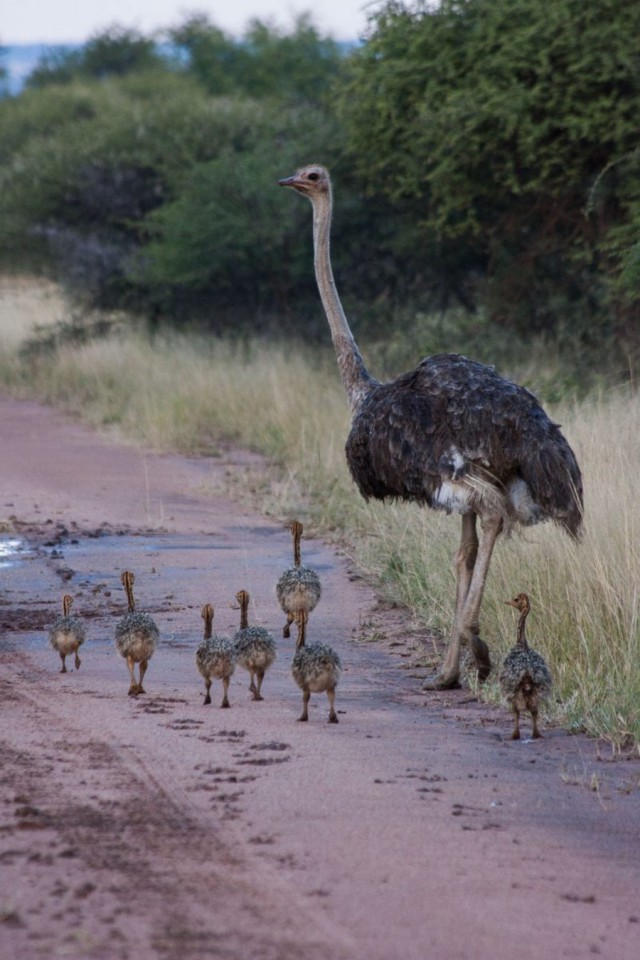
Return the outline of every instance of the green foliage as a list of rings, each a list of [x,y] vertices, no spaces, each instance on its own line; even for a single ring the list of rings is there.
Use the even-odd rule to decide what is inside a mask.
[[[69,83],[78,79],[102,79],[127,75],[136,72],[153,70],[164,67],[164,62],[153,39],[147,38],[135,30],[115,26],[94,36],[79,49],[55,48],[45,54],[27,79],[27,88],[38,89],[55,84]]]
[[[310,208],[274,185],[305,161],[327,162],[336,183],[332,249],[337,283],[358,335],[392,341],[379,351],[385,367],[394,365],[412,343],[416,352],[454,348],[493,360],[523,349],[535,333],[571,360],[572,376],[593,378],[606,363],[626,371],[640,351],[637,290],[640,271],[640,160],[635,119],[640,102],[635,40],[640,26],[640,6],[621,0],[556,0],[443,0],[441,4],[391,2],[372,16],[369,41],[349,54],[318,32],[308,16],[298,17],[289,33],[254,20],[238,42],[199,15],[190,16],[161,43],[115,27],[71,53],[49,55],[20,96],[0,100],[0,256],[48,267],[88,306],[129,307],[175,323],[199,316],[218,328],[241,314],[263,327],[276,316],[279,328],[327,335],[311,270]]]
[[[0,103],[0,131],[10,144],[10,155],[0,169],[0,248],[36,252],[43,246],[50,251],[67,283],[95,304],[108,306],[127,301],[126,267],[139,243],[139,231],[148,213],[167,199],[184,176],[185,165],[215,155],[219,136],[225,136],[230,124],[237,133],[240,124],[231,119],[229,106],[216,113],[191,80],[166,74],[156,78],[141,74],[132,79],[49,88],[45,91],[30,91],[15,100]]]
[[[523,331],[552,330],[567,322],[575,335],[582,334],[596,312],[607,309],[608,274],[598,249],[612,225],[628,220],[631,204],[639,200],[637,181],[622,165],[611,171],[586,216],[590,189],[607,164],[636,147],[640,88],[636,43],[640,30],[640,6],[627,0],[556,0],[444,0],[439,5],[390,3],[375,17],[369,41],[352,56],[341,96],[341,112],[356,169],[372,190],[411,205],[418,241],[426,252],[441,247],[450,259],[473,266],[484,280],[475,287],[494,317],[518,324]]]
[[[309,211],[278,189],[276,180],[296,167],[302,142],[313,154],[333,131],[331,121],[319,111],[312,117],[301,111],[276,106],[269,108],[255,101],[233,100],[233,117],[241,128],[241,117],[252,117],[243,137],[225,138],[215,158],[194,164],[171,200],[155,210],[146,221],[149,240],[143,247],[137,274],[138,281],[149,286],[161,311],[175,310],[182,294],[215,290],[215,309],[219,323],[224,312],[240,302],[253,311],[268,310],[290,311],[294,300],[299,309],[305,287],[314,304],[317,300],[310,262],[310,244],[298,242],[301,230],[310,242]],[[291,296],[291,286],[297,286],[297,297]],[[253,324],[259,324],[259,317],[254,317]]]
[[[253,325],[264,326],[275,316],[280,330],[304,327],[305,336],[326,332],[312,270],[310,209],[278,188],[276,181],[307,161],[318,160],[330,164],[340,178],[344,139],[331,111],[322,102],[330,77],[337,75],[338,51],[333,41],[322,39],[306,18],[300,18],[289,36],[254,21],[241,43],[231,41],[200,17],[186,22],[179,37],[188,53],[161,69],[141,69],[97,80],[84,78],[85,50],[72,60],[75,80],[30,89],[0,106],[0,255],[46,264],[84,306],[135,309],[172,323],[202,319],[215,328],[237,323],[239,312]],[[372,313],[401,287],[402,272],[394,245],[396,216],[385,200],[368,203],[346,176],[336,208],[336,263],[346,301],[370,299]],[[205,82],[203,62],[214,53],[228,92],[211,95]]]
[[[320,314],[311,267],[309,211],[278,188],[277,179],[290,173],[302,161],[321,156],[330,163],[340,150],[340,137],[326,111],[317,105],[312,112],[289,101],[251,98],[238,94],[212,97],[193,76],[166,68],[163,73],[143,71],[98,82],[81,80],[29,90],[0,104],[0,254],[49,264],[68,290],[88,307],[140,309],[155,317],[171,316],[172,321],[206,316],[214,327],[231,320],[231,312],[290,315],[306,301]]]
[[[170,32],[171,41],[179,51],[178,63],[201,82],[207,91],[215,96],[234,93],[260,99],[273,98],[314,103],[323,99],[339,71],[343,58],[338,44],[327,37],[321,37],[308,14],[301,15],[296,19],[293,31],[287,33],[257,19],[250,22],[242,40],[238,42],[211,23],[205,15],[197,14],[190,17],[179,27]]]

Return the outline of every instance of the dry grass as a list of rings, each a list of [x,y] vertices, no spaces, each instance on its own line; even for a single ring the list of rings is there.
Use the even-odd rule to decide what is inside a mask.
[[[32,278],[21,276],[0,276],[0,334],[3,352],[9,354],[15,351],[26,338],[33,335],[37,327],[52,326],[63,322],[68,312],[68,308],[56,285],[44,280],[34,282]]]
[[[364,504],[349,478],[343,451],[349,414],[332,355],[310,354],[260,342],[237,344],[175,336],[153,339],[129,329],[120,329],[104,340],[64,347],[31,360],[18,358],[20,338],[32,334],[40,302],[49,320],[65,310],[50,289],[43,300],[28,290],[21,328],[19,286],[0,287],[0,317],[11,313],[12,321],[0,335],[0,380],[7,392],[55,403],[126,439],[158,449],[215,454],[221,441],[232,441],[267,454],[274,467],[260,506],[281,516],[302,515],[318,529],[349,542],[355,560],[377,580],[381,590],[408,606],[423,624],[448,632],[452,614],[453,580],[449,565],[459,532],[459,520],[409,505]],[[515,639],[515,614],[503,601],[523,590],[532,596],[529,641],[547,657],[555,677],[556,701],[550,709],[551,717],[609,741],[614,751],[637,751],[640,743],[640,509],[640,401],[633,392],[622,389],[552,413],[560,420],[584,470],[586,495],[586,532],[578,546],[551,525],[529,528],[498,545],[490,573],[483,613],[483,632],[497,660]],[[483,697],[498,698],[495,680],[484,688]]]

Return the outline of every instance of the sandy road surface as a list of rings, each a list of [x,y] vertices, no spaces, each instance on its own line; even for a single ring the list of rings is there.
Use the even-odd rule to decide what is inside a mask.
[[[598,761],[595,744],[553,729],[540,742],[511,743],[509,714],[480,706],[465,692],[426,695],[402,644],[407,625],[376,607],[373,594],[327,546],[306,539],[303,558],[321,574],[325,594],[310,622],[309,639],[325,639],[339,649],[345,668],[338,693],[339,726],[326,724],[326,698],[313,696],[309,724],[297,724],[301,698],[288,672],[293,642],[280,639],[282,621],[273,586],[290,555],[290,536],[281,526],[213,495],[221,471],[242,469],[242,457],[216,461],[161,457],[114,445],[38,405],[0,401],[1,507],[23,549],[0,562],[0,741],[0,956],[2,960],[46,958],[217,958],[281,960],[502,960],[599,956],[615,960],[640,957],[640,766]],[[215,603],[217,631],[235,630],[234,593],[243,586],[251,592],[251,619],[272,629],[279,642],[279,657],[265,681],[263,703],[249,701],[246,674],[237,670],[230,689],[231,710],[219,709],[220,688],[207,708],[194,662],[203,602]],[[114,623],[125,607],[118,574],[126,567],[135,570],[138,605],[154,614],[163,638],[149,668],[145,697],[127,698],[128,674],[112,643]],[[90,630],[80,670],[61,675],[44,631],[58,609],[63,590],[73,594]],[[373,625],[387,639],[366,642]]]

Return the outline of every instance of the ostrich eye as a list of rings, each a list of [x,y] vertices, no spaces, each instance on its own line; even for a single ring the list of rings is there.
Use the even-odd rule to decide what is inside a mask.
[[[316,181],[320,178],[319,177],[318,173],[313,172],[308,174],[308,179],[312,181]]]

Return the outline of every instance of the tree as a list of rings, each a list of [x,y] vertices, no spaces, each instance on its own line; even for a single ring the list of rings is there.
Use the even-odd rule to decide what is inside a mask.
[[[369,41],[352,55],[340,99],[340,115],[346,127],[350,151],[358,174],[375,190],[410,207],[418,241],[425,253],[444,253],[444,261],[484,280],[476,286],[476,298],[488,304],[494,318],[531,330],[585,332],[589,318],[611,308],[613,258],[603,256],[610,229],[628,221],[640,192],[629,165],[610,166],[636,147],[640,92],[637,45],[640,28],[640,5],[630,0],[486,0],[444,0],[436,6],[422,2],[409,5],[393,1],[372,18]],[[592,185],[607,167],[609,171],[585,213]]]
[[[208,92],[214,95],[240,93],[263,100],[269,98],[316,102],[323,98],[338,74],[345,56],[336,41],[320,35],[307,13],[298,17],[291,32],[281,31],[271,24],[255,19],[250,22],[242,39],[237,41],[212,24],[204,14],[190,16],[181,26],[170,31],[170,40],[178,52],[177,62],[181,67],[199,80]]]
[[[37,89],[54,84],[67,83],[79,78],[100,80],[105,78],[123,76],[145,70],[166,69],[166,61],[159,52],[156,42],[134,30],[115,25],[105,31],[97,33],[85,44],[78,48],[59,47],[45,53],[27,79],[26,84],[28,88]]]

